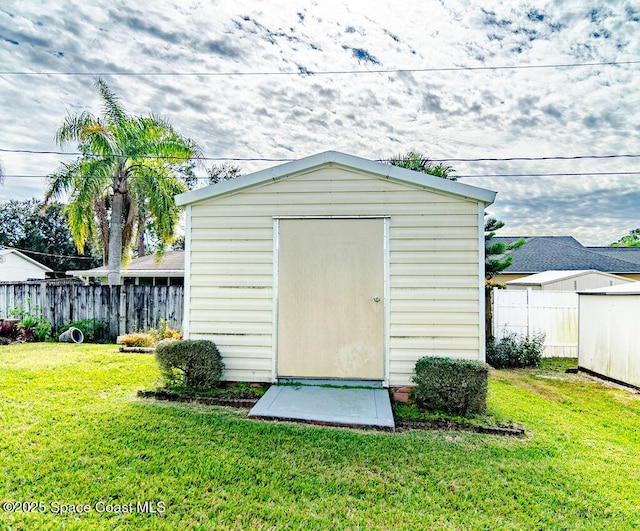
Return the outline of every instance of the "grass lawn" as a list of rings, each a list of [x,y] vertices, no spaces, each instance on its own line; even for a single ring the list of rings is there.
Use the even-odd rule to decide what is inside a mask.
[[[31,344],[0,348],[0,529],[41,530],[172,529],[640,529],[640,395],[600,385],[582,376],[564,374],[558,362],[543,370],[495,371],[490,378],[490,411],[499,419],[523,423],[531,432],[529,438],[519,439],[459,432],[376,432],[246,420],[245,412],[222,408],[159,402],[135,398],[136,390],[154,388],[159,379],[152,355],[118,353],[115,346]],[[2,502],[34,502],[27,512],[2,510]],[[72,505],[88,512],[57,514]]]

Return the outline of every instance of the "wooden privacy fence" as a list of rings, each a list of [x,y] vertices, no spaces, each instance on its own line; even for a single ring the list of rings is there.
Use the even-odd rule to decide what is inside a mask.
[[[104,323],[109,338],[113,340],[119,335],[158,327],[161,320],[168,321],[172,328],[182,329],[184,286],[87,286],[74,283],[55,284],[44,282],[25,282],[23,283],[0,284],[0,318],[10,317],[10,313],[13,308],[19,307],[33,314],[42,311],[45,320],[51,323],[54,331],[68,323],[85,319],[95,319]]]
[[[541,331],[546,335],[543,356],[548,357],[578,357],[578,294],[574,292],[546,291],[538,290],[510,290],[494,289],[493,296],[493,334],[498,339],[511,331],[526,336],[530,336]]]

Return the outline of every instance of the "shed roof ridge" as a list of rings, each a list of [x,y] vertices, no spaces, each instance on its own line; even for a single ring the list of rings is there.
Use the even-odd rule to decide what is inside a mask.
[[[383,179],[391,180],[458,196],[488,204],[493,203],[497,192],[467,184],[419,172],[334,151],[326,151],[320,153],[265,169],[237,178],[183,193],[176,196],[176,203],[182,206],[229,194],[247,188],[281,180],[299,173],[323,166],[333,164],[347,168],[360,170],[377,176]]]

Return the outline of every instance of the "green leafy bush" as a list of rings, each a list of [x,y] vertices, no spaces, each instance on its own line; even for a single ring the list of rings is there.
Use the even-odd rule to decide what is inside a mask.
[[[545,334],[541,333],[534,334],[531,338],[514,333],[507,333],[499,340],[494,339],[487,345],[487,363],[497,369],[514,368],[539,367],[544,347]]]
[[[205,391],[213,389],[219,385],[225,365],[214,342],[206,340],[165,340],[157,344],[155,355],[166,384],[168,388],[181,388],[187,391]]]
[[[412,392],[412,400],[421,408],[433,411],[440,411],[451,414],[462,415],[481,413],[486,409],[486,399],[488,383],[488,365],[479,361],[434,357],[423,357],[416,363],[413,381],[416,385]]]
[[[20,321],[17,326],[21,333],[21,340],[26,341],[44,342],[51,337],[51,324],[44,319],[44,314],[41,307],[37,306],[33,309],[33,313],[25,309],[23,305],[19,305],[9,311],[9,315],[16,318]],[[27,299],[27,305],[31,300]]]
[[[106,327],[104,323],[96,319],[85,319],[72,322],[61,327],[58,332],[58,336],[71,328],[76,328],[80,330],[84,337],[84,342],[91,343],[102,343],[107,341]]]

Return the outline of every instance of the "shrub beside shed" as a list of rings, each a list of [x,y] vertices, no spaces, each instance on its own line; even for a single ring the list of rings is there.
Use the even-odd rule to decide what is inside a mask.
[[[597,289],[579,293],[579,330],[578,363],[580,368],[640,389],[640,343],[637,339],[638,318],[640,314],[640,281],[629,284]]]
[[[386,386],[410,385],[416,361],[426,355],[484,361],[484,209],[494,200],[495,192],[440,178],[335,152],[326,152],[177,196],[177,204],[186,206],[185,308],[184,333],[186,338],[214,340],[225,362],[224,380],[270,382],[288,378],[355,379],[380,382]]]

